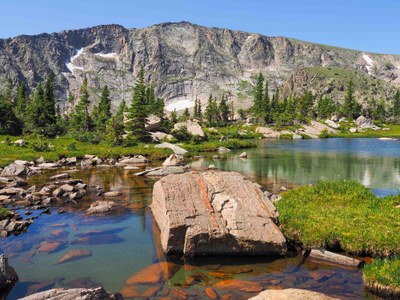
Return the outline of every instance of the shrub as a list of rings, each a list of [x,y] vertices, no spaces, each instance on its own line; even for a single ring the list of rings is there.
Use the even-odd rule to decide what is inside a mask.
[[[171,132],[171,133],[177,141],[182,142],[187,142],[193,139],[191,138],[193,137],[191,133],[189,133],[186,126],[182,126],[178,129],[176,129]]]
[[[49,150],[49,144],[42,139],[35,141],[31,142],[31,146],[34,151],[39,152],[44,152]]]
[[[101,142],[102,138],[103,137],[99,134],[94,132],[81,132],[79,133],[73,134],[73,137],[78,141],[93,144],[98,144]]]

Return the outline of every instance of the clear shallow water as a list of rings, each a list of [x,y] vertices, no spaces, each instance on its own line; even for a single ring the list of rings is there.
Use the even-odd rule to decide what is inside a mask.
[[[208,158],[195,162],[198,167],[205,167],[212,163],[222,169],[240,172],[244,173],[255,181],[277,192],[282,185],[293,186],[312,184],[322,180],[355,179],[371,189],[380,196],[391,194],[397,194],[400,190],[400,140],[358,139],[317,139],[313,140],[272,141],[262,142],[259,148],[246,150],[249,158],[245,160],[238,158],[239,151],[233,151],[224,155],[220,155],[221,159],[213,161]]]
[[[134,177],[131,172],[116,168],[92,168],[72,173],[74,178],[80,178],[92,186],[103,185],[106,190],[120,190],[124,194],[116,200],[123,209],[111,215],[87,217],[83,212],[96,197],[92,195],[76,207],[69,207],[66,214],[58,214],[54,209],[50,215],[41,215],[28,230],[27,234],[0,240],[0,249],[10,257],[10,264],[17,270],[20,280],[6,299],[16,299],[29,293],[54,287],[92,287],[100,284],[112,292],[119,292],[128,278],[141,270],[166,259],[158,244],[158,229],[154,224],[149,207],[154,179]],[[242,151],[232,151],[214,162],[210,156],[192,162],[193,167],[201,169],[212,163],[222,169],[238,171],[273,190],[278,190],[283,185],[290,187],[312,183],[325,179],[352,178],[364,183],[382,195],[397,191],[400,182],[399,163],[400,142],[362,139],[352,140],[332,139],[328,140],[273,141],[261,144],[260,148],[247,150],[250,159],[242,160],[236,157]],[[249,286],[248,281],[255,283],[257,288],[285,288],[294,287],[314,290],[345,299],[375,299],[363,290],[361,271],[313,264],[309,262],[302,264],[300,255],[292,254],[286,258],[209,258],[182,260],[179,256],[167,259],[177,265],[174,272],[166,278],[139,287],[142,292],[152,288],[157,292],[151,296],[155,298],[167,295],[175,299],[185,296],[191,299],[206,299],[205,288],[213,287],[220,297],[228,293],[235,299],[245,299],[258,293],[253,291],[246,292],[241,288],[217,288],[212,286],[225,280],[245,280],[244,286]],[[63,255],[74,249],[87,249],[93,252],[91,256],[71,262],[56,264]],[[41,243],[50,241],[60,243],[60,249],[47,254],[38,251]],[[31,178],[31,184],[43,185],[55,171]],[[151,278],[151,268],[148,273]]]

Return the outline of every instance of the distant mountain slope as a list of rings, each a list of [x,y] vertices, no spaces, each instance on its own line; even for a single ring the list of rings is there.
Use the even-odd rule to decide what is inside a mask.
[[[78,30],[70,30],[57,33],[18,37],[0,40],[0,87],[4,86],[6,77],[10,77],[15,81],[22,80],[32,89],[52,71],[56,76],[57,95],[65,108],[68,92],[77,95],[83,76],[88,77],[94,103],[101,88],[107,84],[112,93],[114,109],[123,98],[129,103],[135,76],[140,65],[145,65],[146,80],[154,83],[157,95],[164,98],[168,104],[184,100],[187,106],[198,96],[204,103],[210,94],[218,95],[225,92],[239,106],[248,106],[248,100],[243,96],[256,73],[262,72],[269,81],[272,90],[286,82],[295,76],[299,76],[299,70],[312,67],[336,67],[357,71],[369,77],[375,77],[385,84],[392,85],[400,85],[400,56],[375,54],[315,44],[282,37],[267,37],[259,34],[216,28],[209,28],[185,22],[178,23],[165,23],[141,29],[127,29],[118,25],[108,25]]]

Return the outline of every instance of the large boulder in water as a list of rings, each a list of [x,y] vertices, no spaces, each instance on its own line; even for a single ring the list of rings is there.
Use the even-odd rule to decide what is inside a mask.
[[[249,299],[250,300],[265,300],[269,299],[280,300],[290,300],[294,299],[307,300],[340,300],[337,298],[333,298],[318,292],[307,290],[300,289],[296,289],[290,288],[292,289],[275,290],[271,289],[263,292],[256,296]]]
[[[155,219],[161,232],[161,246],[166,254],[183,254],[189,256],[214,255],[284,255],[286,251],[286,240],[276,224],[277,214],[275,207],[264,195],[260,188],[239,173],[210,170],[202,173],[192,172],[176,175],[170,175],[163,178],[154,185],[151,208]]]
[[[81,300],[100,300],[98,299],[104,300],[119,299],[117,296],[105,291],[102,287],[92,289],[78,288],[71,289],[59,288],[33,294],[20,299],[22,300]]]
[[[12,163],[4,168],[1,174],[1,176],[31,176],[37,173],[26,165],[16,163]]]
[[[0,294],[6,292],[18,281],[18,277],[14,269],[8,264],[8,259],[3,255],[5,254],[1,254],[0,257]]]

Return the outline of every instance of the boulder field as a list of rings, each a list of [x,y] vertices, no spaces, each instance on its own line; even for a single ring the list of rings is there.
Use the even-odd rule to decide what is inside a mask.
[[[161,244],[163,251],[167,254],[183,254],[187,256],[222,255],[284,255],[287,251],[285,238],[277,225],[277,212],[273,204],[264,194],[260,187],[238,173],[210,170],[202,173],[191,172],[166,176],[154,184],[153,199],[151,207],[154,218],[161,232]]]

